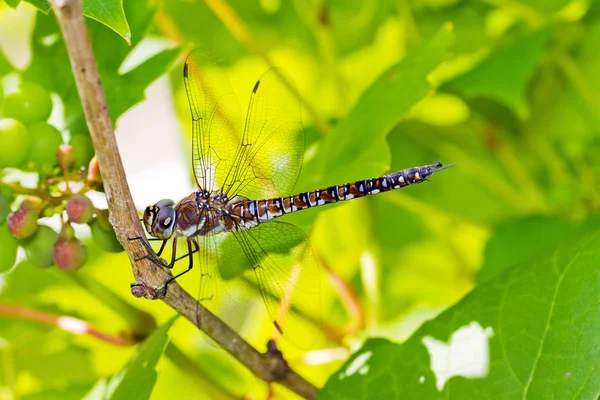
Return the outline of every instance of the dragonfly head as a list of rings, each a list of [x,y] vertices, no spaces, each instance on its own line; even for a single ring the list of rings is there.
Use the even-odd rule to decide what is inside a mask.
[[[166,240],[172,236],[176,217],[176,212],[174,207],[175,203],[169,199],[163,199],[151,206],[149,206],[145,209],[143,217],[143,223],[148,234],[154,237]]]

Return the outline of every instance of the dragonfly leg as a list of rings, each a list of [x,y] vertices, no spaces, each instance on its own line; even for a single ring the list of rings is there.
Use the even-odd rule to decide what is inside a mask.
[[[175,263],[181,260],[186,257],[190,256],[190,254],[189,252],[179,257],[175,260]],[[199,249],[198,245],[194,240],[193,242],[195,249],[190,253],[193,254],[199,251]]]
[[[199,251],[199,246],[195,241],[187,239],[187,243],[188,249],[188,253],[176,259],[173,257],[171,264],[171,268],[178,261],[186,257],[190,258],[189,259],[189,263],[187,269],[172,277],[168,279],[165,283],[163,291],[164,295],[166,295],[167,289],[168,284],[190,271],[193,267],[193,254]],[[175,254],[175,244],[172,252]],[[194,245],[194,250],[192,250],[192,242]]]
[[[156,255],[160,257],[160,256],[164,249],[167,242],[167,240],[163,240],[163,241],[160,248],[158,252],[156,252]],[[174,240],[175,242],[175,239]]]
[[[166,242],[167,241],[162,239],[158,238],[148,238],[140,236],[136,236],[138,237],[128,238],[129,241],[136,241],[136,240],[140,241],[143,246],[149,251],[153,254],[160,255],[164,248]],[[149,241],[161,241],[159,240],[163,240],[163,243],[158,253],[155,252],[148,242]]]
[[[138,262],[144,259],[147,259],[163,267],[167,267],[166,262],[160,258],[160,255],[164,249],[167,241],[162,239],[156,238],[147,238],[138,236],[133,238],[128,238],[130,241],[139,240],[149,253],[149,254],[139,258],[136,258],[135,261]],[[158,252],[155,252],[148,242],[149,241],[157,241],[160,240],[164,240]]]

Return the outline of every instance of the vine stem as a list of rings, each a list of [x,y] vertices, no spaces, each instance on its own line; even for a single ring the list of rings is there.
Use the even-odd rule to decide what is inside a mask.
[[[22,307],[14,306],[0,303],[0,315],[7,315],[55,326],[68,332],[78,335],[88,335],[93,336],[103,341],[122,346],[131,346],[137,343],[135,339],[131,337],[112,335],[101,331],[91,326],[85,321],[68,316],[58,316]]]
[[[157,291],[152,288],[161,288],[171,275],[147,259],[136,261],[148,252],[139,240],[128,239],[145,236],[133,202],[122,164],[114,133],[113,127],[102,85],[82,12],[81,0],[50,0],[51,4],[59,23],[70,60],[76,83],[102,175],[110,214],[110,221],[114,228],[117,238],[125,250],[131,262],[137,284],[131,288],[134,295],[154,299]],[[201,305],[175,282],[170,283],[166,296],[162,300],[168,305],[199,328],[255,374],[259,378],[268,382],[276,381],[301,396],[310,399],[316,397],[317,388],[289,368],[283,358],[272,357],[266,353],[261,353],[246,342],[232,329]]]

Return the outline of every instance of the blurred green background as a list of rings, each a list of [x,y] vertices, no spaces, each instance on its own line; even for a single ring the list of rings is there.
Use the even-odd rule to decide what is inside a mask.
[[[459,301],[479,283],[492,279],[510,266],[549,255],[558,247],[599,229],[600,196],[600,2],[595,0],[378,0],[337,0],[123,1],[128,25],[106,23],[125,37],[130,30],[131,48],[116,32],[91,19],[87,20],[119,140],[131,140],[133,149],[122,154],[125,163],[170,142],[181,148],[172,161],[180,164],[157,177],[131,166],[133,197],[138,187],[159,192],[173,173],[191,185],[190,118],[182,80],[181,62],[187,50],[200,46],[215,55],[229,76],[244,110],[255,81],[271,64],[283,67],[296,84],[303,102],[306,143],[305,163],[295,191],[311,190],[439,161],[456,166],[433,176],[429,182],[398,191],[300,213],[288,219],[305,230],[322,268],[321,282],[323,313],[328,329],[317,349],[305,351],[280,343],[289,364],[310,381],[321,387],[366,337],[385,337],[397,342],[405,340],[424,322]],[[0,302],[85,320],[104,333],[143,335],[175,314],[164,303],[133,299],[128,288],[133,279],[127,255],[105,253],[88,239],[88,263],[72,275],[54,268],[40,269],[23,260],[9,272],[0,275]],[[77,336],[54,327],[0,314],[0,397],[10,399],[82,398],[99,381],[124,370],[138,346],[119,346],[88,336]],[[0,68],[6,93],[16,80],[33,80],[55,94],[62,111],[52,115],[64,138],[86,129],[54,15],[42,15],[31,4],[8,1],[0,5]],[[265,398],[270,389],[224,352],[209,345],[189,322],[178,318],[169,332],[170,342],[157,366],[158,376],[150,398]],[[240,322],[241,335],[262,350],[270,328],[259,300],[249,303]],[[153,113],[168,110],[175,124],[153,126]],[[197,270],[183,277],[181,284],[195,293]],[[275,385],[276,397],[295,398],[289,391]],[[149,84],[159,77],[160,90],[144,93]],[[140,102],[153,104],[149,107],[128,109]],[[135,124],[122,122],[134,115]]]

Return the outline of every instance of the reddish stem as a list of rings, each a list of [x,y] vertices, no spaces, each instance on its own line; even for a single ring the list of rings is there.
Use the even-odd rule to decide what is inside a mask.
[[[121,346],[131,346],[137,343],[134,339],[130,337],[118,336],[112,335],[101,331],[93,327],[86,322],[82,320],[67,316],[58,316],[26,308],[14,306],[6,304],[0,304],[0,314],[13,316],[19,318],[55,326],[65,331],[78,335],[89,335],[110,343]]]

